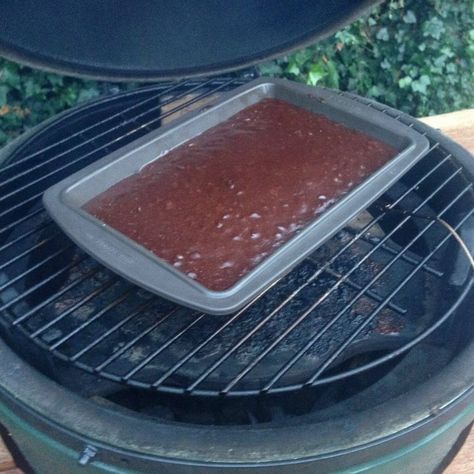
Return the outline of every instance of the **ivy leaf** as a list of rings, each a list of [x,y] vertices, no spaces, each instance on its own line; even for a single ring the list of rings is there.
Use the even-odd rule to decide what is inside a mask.
[[[448,72],[449,73],[455,73],[457,71],[457,67],[455,63],[449,63],[448,65],[447,63],[446,69]]]
[[[9,87],[0,84],[0,107],[1,107],[7,104],[8,98]]]
[[[378,40],[385,41],[389,41],[390,37],[388,30],[386,27],[382,27],[384,28],[380,28],[376,35],[376,37]]]
[[[381,93],[381,92],[380,88],[376,85],[375,85],[371,87],[368,92],[369,97],[373,97],[376,98],[380,97]]]
[[[358,44],[359,40],[357,36],[351,32],[349,28],[346,28],[337,33],[336,33],[335,37],[342,43],[348,46],[354,46]]]
[[[30,98],[36,96],[41,97],[41,95],[42,89],[40,84],[32,78],[30,77],[25,80],[24,85],[24,97],[26,98]]]
[[[1,73],[2,81],[12,88],[18,89],[19,86],[21,82],[20,77],[20,76],[17,71],[16,68],[10,67],[3,67]]]
[[[411,10],[408,10],[404,16],[402,18],[405,23],[410,24],[414,24],[418,21],[417,20],[415,13]]]
[[[384,58],[384,59],[380,64],[381,68],[386,70],[390,69],[392,65],[391,65],[390,61],[386,58]]]
[[[50,84],[55,87],[63,86],[64,82],[64,77],[57,74],[47,74],[47,78]]]
[[[410,76],[406,76],[400,79],[399,78],[398,84],[401,89],[404,89],[410,86],[411,85],[413,81],[411,77]]]
[[[445,31],[444,25],[440,19],[435,17],[425,22],[424,26],[423,31],[425,37],[431,37],[437,40],[439,40]]]
[[[259,70],[261,75],[267,76],[278,75],[282,74],[283,70],[281,66],[277,63],[275,62],[271,62],[259,66]]]
[[[297,63],[293,61],[292,63],[291,61],[288,67],[287,70],[288,73],[297,76],[301,73],[300,68]]]
[[[322,80],[326,75],[326,73],[323,68],[319,63],[315,63],[317,64],[312,65],[309,71],[308,72],[308,77],[307,82],[309,85],[316,86],[320,80]]]
[[[412,82],[411,85],[413,92],[417,92],[423,95],[427,94],[427,89],[431,82],[430,78],[426,75],[422,75],[419,79]]]
[[[336,65],[333,61],[329,61],[326,65],[327,73],[327,85],[330,87],[338,89],[340,87],[339,74]]]
[[[100,94],[99,90],[94,87],[91,87],[80,90],[77,99],[78,102],[82,102],[86,100],[90,100],[99,96]]]

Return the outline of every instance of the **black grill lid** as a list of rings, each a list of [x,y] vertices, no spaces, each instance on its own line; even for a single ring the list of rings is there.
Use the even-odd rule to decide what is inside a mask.
[[[209,0],[142,0],[138,2],[126,0],[41,0],[11,0],[3,3],[0,18],[0,55],[37,67],[67,74],[117,80],[152,80],[218,73],[243,67],[315,41],[354,19],[380,0],[238,0],[231,1]]]

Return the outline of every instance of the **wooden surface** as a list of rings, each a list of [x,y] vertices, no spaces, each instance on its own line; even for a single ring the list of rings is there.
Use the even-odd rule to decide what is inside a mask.
[[[474,153],[474,109],[424,118],[422,121],[435,128],[439,129]],[[474,474],[474,428],[467,439],[463,446],[452,462],[444,472],[444,474]],[[0,439],[0,474],[23,474],[21,470],[16,468],[15,463],[12,457],[1,438]]]
[[[422,121],[434,128],[440,129],[444,133],[468,149],[474,154],[474,109],[465,110],[446,114],[423,118]]]
[[[15,463],[10,453],[7,449],[1,437],[0,438],[0,472],[3,473],[12,473],[15,471],[11,471],[16,468],[15,467]]]
[[[451,463],[446,469],[443,474],[474,474],[474,427],[470,433],[466,441],[454,459]]]

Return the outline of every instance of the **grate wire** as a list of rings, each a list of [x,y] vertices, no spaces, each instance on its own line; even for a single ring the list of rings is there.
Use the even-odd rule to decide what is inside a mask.
[[[351,94],[340,93],[384,113],[429,137],[431,146],[424,158],[397,185],[360,216],[362,224],[352,222],[288,275],[279,280],[236,314],[219,318],[184,308],[145,292],[108,271],[77,248],[50,220],[40,202],[43,191],[55,182],[158,127],[164,119],[176,118],[180,113],[242,83],[242,79],[224,78],[152,86],[104,99],[62,117],[11,153],[0,169],[0,272],[0,324],[9,331],[19,331],[47,352],[82,369],[131,386],[178,394],[243,396],[284,392],[341,380],[397,357],[421,342],[457,310],[474,282],[470,274],[462,286],[453,288],[441,309],[428,317],[418,317],[411,297],[421,284],[433,289],[445,288],[448,283],[444,262],[448,251],[457,248],[450,235],[438,227],[435,220],[418,222],[417,212],[446,219],[457,231],[472,222],[474,211],[473,185],[460,165],[444,145],[430,137],[429,130],[402,113]],[[381,340],[388,342],[387,349],[351,368],[339,368],[355,347]],[[63,136],[38,140],[60,124],[98,112],[100,119],[80,121]],[[386,325],[394,321],[401,327],[385,335]],[[401,209],[410,213],[393,212]]]

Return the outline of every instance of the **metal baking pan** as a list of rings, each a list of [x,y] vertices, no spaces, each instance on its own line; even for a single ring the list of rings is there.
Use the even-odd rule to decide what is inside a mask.
[[[257,79],[225,95],[215,105],[194,112],[141,138],[65,179],[48,189],[43,196],[44,205],[51,216],[67,235],[88,253],[114,271],[134,283],[175,302],[212,314],[226,314],[238,310],[290,270],[384,192],[423,156],[429,145],[426,138],[412,129],[374,109],[367,113],[367,108],[330,90],[315,88],[283,80]],[[129,238],[85,212],[81,207],[95,197],[152,162],[159,159],[172,149],[226,120],[243,109],[265,98],[276,98],[325,116],[334,121],[366,134],[390,145],[400,153],[341,199],[248,273],[233,286],[225,291],[211,291]]]

